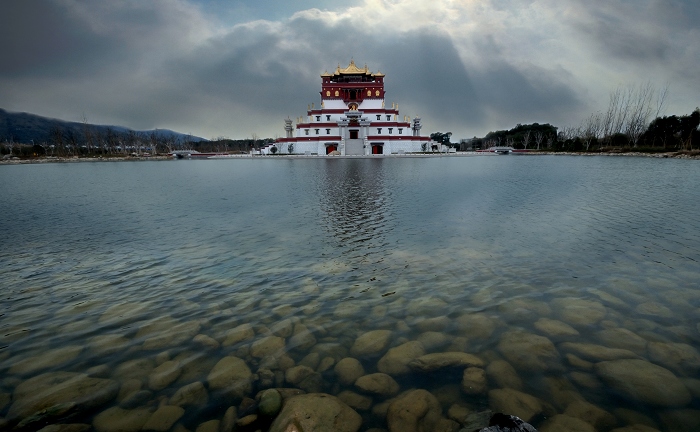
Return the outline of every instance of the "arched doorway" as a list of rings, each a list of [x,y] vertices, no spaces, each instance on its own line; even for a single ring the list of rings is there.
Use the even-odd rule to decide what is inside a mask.
[[[335,144],[330,144],[326,146],[326,153],[327,155],[334,151],[337,151],[337,145]]]

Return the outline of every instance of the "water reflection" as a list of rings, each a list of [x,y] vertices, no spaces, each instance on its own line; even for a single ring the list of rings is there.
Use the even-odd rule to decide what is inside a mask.
[[[387,235],[393,230],[392,207],[386,190],[384,161],[380,159],[366,160],[361,159],[339,160],[325,160],[322,179],[318,183],[321,209],[324,215],[321,222],[323,228],[334,241],[332,245],[336,257],[341,255],[353,265],[380,260],[387,243]]]

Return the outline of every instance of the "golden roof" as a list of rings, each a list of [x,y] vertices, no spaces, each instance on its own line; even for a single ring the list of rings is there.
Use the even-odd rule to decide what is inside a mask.
[[[333,74],[331,74],[326,71],[320,77],[329,77],[350,74],[356,75],[359,74],[363,74],[372,76],[381,77],[386,76],[378,71],[376,74],[370,72],[367,65],[365,64],[364,68],[359,68],[355,63],[352,58],[349,64],[346,68],[341,68],[339,64]]]

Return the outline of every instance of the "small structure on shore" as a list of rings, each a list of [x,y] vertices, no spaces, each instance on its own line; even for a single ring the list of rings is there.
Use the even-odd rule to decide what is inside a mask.
[[[350,63],[344,70],[339,65],[333,74],[326,72],[322,74],[321,107],[317,108],[312,104],[308,106],[306,117],[296,118],[296,127],[293,127],[293,119],[285,119],[286,136],[268,147],[275,146],[279,154],[324,155],[359,155],[411,153],[431,150],[431,137],[420,136],[421,122],[419,116],[411,119],[406,116],[399,118],[398,104],[392,103],[391,108],[385,107],[384,73],[371,73],[367,66],[359,68],[352,59]]]

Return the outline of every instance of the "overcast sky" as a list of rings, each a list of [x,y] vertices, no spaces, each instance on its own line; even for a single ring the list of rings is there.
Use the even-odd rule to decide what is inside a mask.
[[[519,123],[550,123],[560,127],[576,125],[593,112],[606,109],[609,93],[617,87],[650,82],[660,89],[669,85],[666,114],[688,114],[700,104],[700,1],[696,0],[272,0],[229,1],[217,0],[4,0],[0,2],[0,108],[77,121],[85,116],[91,123],[120,125],[136,129],[167,128],[207,138],[222,136],[233,138],[283,136],[284,118],[304,115],[308,103],[320,104],[320,74],[347,65],[352,57],[357,64],[386,74],[387,105],[397,101],[402,114],[423,117],[423,133],[453,131],[455,139],[483,135],[492,130],[510,128]]]

